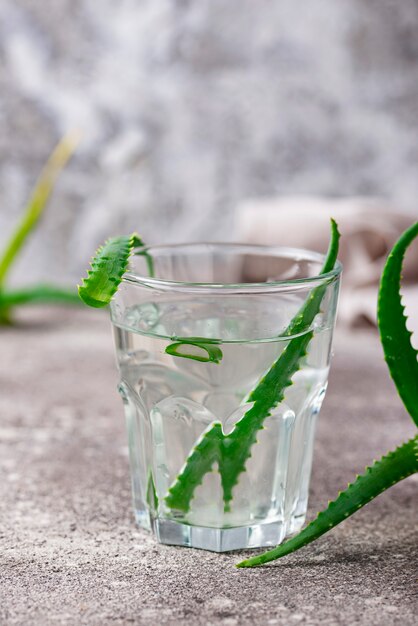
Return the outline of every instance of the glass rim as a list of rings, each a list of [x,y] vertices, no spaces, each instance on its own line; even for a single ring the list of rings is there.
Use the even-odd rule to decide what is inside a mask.
[[[221,291],[225,293],[229,291],[234,293],[257,292],[298,291],[306,287],[311,288],[323,284],[331,283],[339,277],[344,267],[338,259],[333,269],[329,272],[308,277],[272,281],[237,283],[202,282],[188,281],[176,281],[145,276],[129,270],[122,275],[122,282],[155,289],[178,291],[195,291],[202,292]],[[198,247],[244,249],[269,253],[276,257],[289,258],[316,262],[323,265],[325,258],[324,254],[308,249],[295,247],[245,243],[217,242],[192,242],[187,243],[152,245],[134,249],[133,254],[143,255],[143,253],[151,253],[155,250],[174,250],[196,248]]]

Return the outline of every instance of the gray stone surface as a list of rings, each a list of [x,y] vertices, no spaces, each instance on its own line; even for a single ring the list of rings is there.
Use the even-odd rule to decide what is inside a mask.
[[[82,310],[27,311],[20,327],[0,332],[0,625],[110,625],[122,624],[258,626],[299,624],[320,625],[411,626],[416,623],[417,589],[416,476],[404,481],[311,546],[268,567],[254,570],[236,570],[233,564],[244,555],[220,554],[157,545],[151,536],[135,527],[131,511],[127,451],[121,405],[115,390],[117,377],[113,360],[110,330],[106,315]],[[320,417],[311,490],[310,514],[324,506],[364,465],[414,432],[388,377],[377,339],[372,333],[337,337],[335,356],[328,394]]]
[[[0,247],[19,213],[37,173],[56,139],[71,127],[79,127],[85,135],[79,153],[63,177],[39,238],[32,241],[15,278],[77,280],[93,248],[108,234],[138,229],[149,242],[229,238],[234,207],[243,198],[276,194],[381,195],[398,206],[416,212],[418,136],[416,129],[418,98],[418,0],[312,0],[302,6],[293,0],[112,0],[0,0]]]

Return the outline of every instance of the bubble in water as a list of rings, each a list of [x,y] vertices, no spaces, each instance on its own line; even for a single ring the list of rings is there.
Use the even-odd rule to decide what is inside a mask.
[[[119,361],[121,365],[123,364],[136,365],[141,363],[149,358],[149,352],[145,350],[128,350],[125,352],[119,350]]]
[[[327,386],[326,382],[323,387],[320,390],[317,396],[316,396],[312,405],[312,415],[317,415],[320,411],[325,395]]]
[[[148,331],[156,326],[159,321],[160,317],[159,307],[153,303],[146,303],[139,306],[135,306],[128,309],[125,315],[125,323],[129,326],[141,331]]]
[[[210,424],[217,418],[207,408],[194,401],[184,397],[179,397],[171,396],[159,402],[151,411],[151,420],[160,419],[164,421],[170,421],[181,422],[191,428],[195,423],[206,425]]]

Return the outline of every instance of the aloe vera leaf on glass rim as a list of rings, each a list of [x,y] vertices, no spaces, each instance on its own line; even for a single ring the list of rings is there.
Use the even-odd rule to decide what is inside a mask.
[[[205,432],[191,452],[178,476],[171,486],[165,499],[167,505],[173,509],[185,511],[189,510],[195,487],[200,484],[204,476],[213,466],[213,460],[205,462],[200,456],[204,453],[217,461],[222,484],[225,510],[229,511],[233,487],[237,484],[239,475],[245,470],[245,464],[251,453],[251,449],[256,440],[257,434],[271,410],[283,400],[286,388],[292,384],[292,376],[299,370],[301,361],[313,336],[313,331],[308,331],[315,317],[319,312],[326,285],[319,285],[313,289],[297,314],[291,321],[283,336],[300,335],[292,338],[280,356],[249,396],[247,400],[254,403],[237,424],[230,434],[224,435],[218,422]],[[327,274],[333,270],[338,256],[339,234],[336,222],[331,219],[331,241],[321,274]],[[193,476],[193,490],[189,485]]]
[[[409,441],[401,445],[377,461],[353,482],[309,524],[294,537],[273,549],[239,563],[237,567],[252,567],[262,565],[298,550],[315,540],[346,519],[380,494],[408,476],[418,472],[418,435]],[[417,424],[418,400],[418,354],[411,343],[411,333],[408,329],[400,292],[402,266],[405,253],[409,245],[418,234],[418,223],[414,223],[398,240],[388,258],[381,278],[378,301],[378,325],[386,361],[400,397],[415,424]]]
[[[128,267],[129,260],[134,248],[145,245],[136,233],[130,235],[109,238],[103,245],[99,247],[91,261],[91,269],[87,271],[87,277],[82,279],[82,283],[78,288],[78,292],[81,299],[88,305],[97,308],[101,308],[109,304],[110,300],[116,292]]]
[[[154,263],[151,255],[147,250],[140,236],[136,232],[129,235],[123,235],[109,238],[95,253],[90,262],[91,269],[87,270],[87,277],[82,279],[82,283],[78,288],[78,294],[85,304],[95,308],[101,308],[107,306],[118,289],[124,274],[128,268],[129,260],[132,254],[144,256],[146,261],[150,277],[154,277]]]

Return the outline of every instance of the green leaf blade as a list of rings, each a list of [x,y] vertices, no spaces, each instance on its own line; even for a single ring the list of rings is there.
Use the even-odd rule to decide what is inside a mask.
[[[382,275],[379,292],[378,307],[378,324],[385,357],[390,373],[406,409],[418,427],[418,351],[414,349],[411,343],[411,333],[406,327],[407,320],[401,300],[400,290],[401,286],[401,275],[404,256],[409,245],[418,235],[418,221],[408,229],[398,240],[388,258]]]
[[[34,304],[58,304],[81,305],[80,299],[75,289],[67,289],[53,285],[43,284],[39,284],[31,287],[10,290],[8,289],[0,292],[0,308],[12,307],[16,306]]]
[[[27,204],[22,217],[18,223],[3,253],[0,258],[0,286],[2,286],[15,260],[28,237],[37,225],[45,210],[58,178],[65,166],[72,156],[78,144],[78,136],[73,133],[64,137],[58,144],[48,160],[36,183],[31,196]]]

